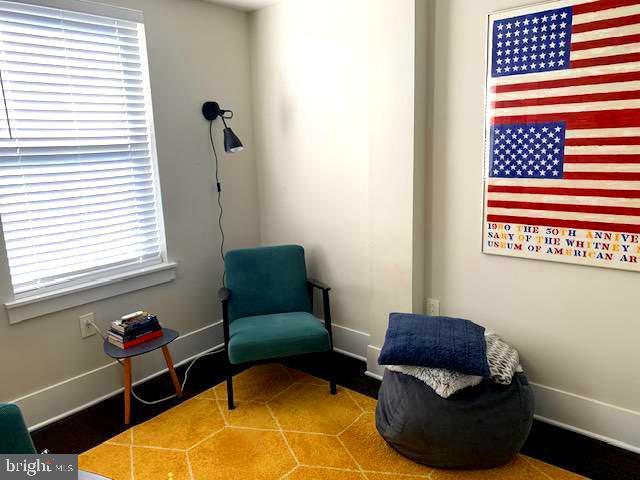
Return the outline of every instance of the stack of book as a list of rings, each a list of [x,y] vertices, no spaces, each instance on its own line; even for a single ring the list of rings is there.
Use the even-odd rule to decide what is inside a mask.
[[[120,320],[112,322],[108,337],[108,342],[122,349],[130,348],[163,335],[162,329],[156,316],[142,311],[123,316]]]

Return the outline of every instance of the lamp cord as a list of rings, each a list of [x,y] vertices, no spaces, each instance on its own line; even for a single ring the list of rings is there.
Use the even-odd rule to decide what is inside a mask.
[[[181,384],[181,390],[184,390],[187,383],[189,372],[197,360],[205,356],[217,354],[225,350],[225,347],[220,347],[215,349],[210,349],[193,357],[185,372],[184,378]],[[177,397],[177,395],[173,394],[169,396],[152,401],[146,400],[138,396],[132,388],[131,393],[134,398],[144,404],[149,405],[155,405]],[[89,320],[88,323],[93,326],[99,335],[104,341],[108,341],[106,336],[96,324],[93,320]],[[119,359],[115,359],[119,364],[123,365],[123,361]]]
[[[209,136],[215,161],[215,176],[217,192],[217,200],[219,208],[218,224],[221,236],[220,255],[223,262],[222,285],[225,286],[224,253],[225,236],[222,223],[223,213],[221,183],[219,177],[219,166],[218,157],[213,136],[213,121],[210,121]],[[197,360],[205,356],[219,353],[224,350],[224,347],[207,351],[200,354],[192,359],[185,372],[185,376],[180,388],[184,389],[187,382],[188,376],[190,370]],[[175,398],[175,394],[157,400],[151,401],[145,400],[140,397],[131,389],[132,396],[142,403],[149,405],[153,405]],[[108,341],[106,336],[93,321],[88,321],[96,330],[103,340]],[[121,360],[117,359],[118,363],[123,364]]]
[[[222,286],[226,288],[225,281],[224,254],[225,236],[222,223],[223,214],[222,197],[221,199],[222,193],[221,184],[219,178],[219,169],[218,158],[213,135],[213,120],[210,121],[209,136],[215,160],[215,176],[217,191],[217,200],[219,208],[218,224],[221,236],[220,251],[220,255],[223,262]]]

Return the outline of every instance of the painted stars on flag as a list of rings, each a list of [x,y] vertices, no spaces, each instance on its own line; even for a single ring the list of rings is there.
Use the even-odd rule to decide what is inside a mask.
[[[563,175],[565,128],[564,122],[549,122],[543,123],[500,125],[491,127],[491,135],[489,176],[496,178],[525,178],[548,179],[561,179]]]
[[[498,20],[494,22],[492,36],[492,66],[491,73],[492,77],[496,77],[565,69],[570,68],[570,53],[571,37],[572,9],[568,7]]]

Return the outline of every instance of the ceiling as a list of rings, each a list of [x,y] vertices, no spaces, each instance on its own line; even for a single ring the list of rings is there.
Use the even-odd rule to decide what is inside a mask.
[[[256,10],[276,3],[280,0],[205,0],[210,2],[224,5],[246,11],[251,11]]]

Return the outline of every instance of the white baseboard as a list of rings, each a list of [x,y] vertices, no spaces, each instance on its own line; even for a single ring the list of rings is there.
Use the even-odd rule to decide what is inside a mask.
[[[23,396],[12,401],[20,407],[30,430],[35,430],[118,394],[123,390],[121,369],[117,362],[111,361],[105,365]],[[222,335],[221,320],[178,337],[171,345],[172,356],[176,361],[176,365],[180,365],[203,352],[216,348],[223,340]],[[158,351],[133,359],[134,385],[146,381],[167,371],[162,354]]]
[[[382,375],[375,373],[371,372],[367,370],[367,371],[364,372],[366,376],[368,376],[377,380],[382,381],[383,377]]]
[[[536,415],[537,419],[640,454],[640,412],[619,407],[550,387],[531,382],[536,399]],[[110,362],[105,365],[14,400],[20,407],[31,430],[37,429],[120,393],[122,389],[121,370],[116,362]],[[377,364],[380,348],[369,344],[369,334],[339,325],[333,324],[335,351],[367,362],[366,375],[381,381],[385,368]],[[171,346],[176,365],[184,364],[201,353],[221,346],[223,341],[221,323],[219,321],[179,337]],[[135,385],[167,372],[161,354],[154,352],[135,360],[134,367]]]
[[[377,360],[382,348],[371,345],[367,345],[367,369],[365,372],[366,375],[376,379],[381,380],[384,372],[384,367],[378,364]]]
[[[102,366],[23,396],[12,401],[20,406],[26,422],[31,431],[35,430],[73,414],[118,394],[123,390],[121,369],[116,361],[111,361]],[[217,321],[204,327],[180,336],[171,345],[172,355],[178,366],[207,351],[222,345],[223,337],[221,321]],[[343,326],[334,324],[333,329],[335,351],[365,361],[369,334]],[[162,355],[158,352],[152,352],[146,355],[133,359],[134,386],[162,374],[167,371]]]
[[[534,391],[536,402],[536,418],[541,421],[555,425],[640,454],[640,412],[605,403],[600,401],[536,383],[530,382]]]
[[[357,359],[362,361],[366,361],[367,349],[370,337],[368,333],[363,332],[347,327],[335,324],[332,324],[332,328],[334,343],[334,351]]]

